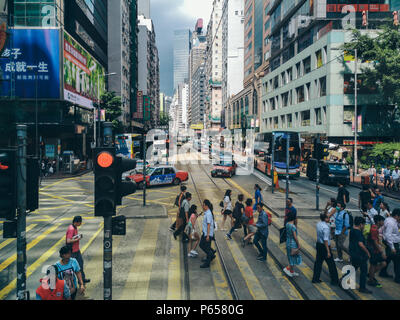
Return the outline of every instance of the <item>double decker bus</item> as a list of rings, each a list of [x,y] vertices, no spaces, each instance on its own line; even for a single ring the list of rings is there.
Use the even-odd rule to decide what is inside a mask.
[[[272,159],[274,163],[274,170],[277,172],[278,176],[286,176],[287,160],[287,154],[286,150],[287,146],[287,139],[289,136],[289,175],[293,177],[300,177],[301,155],[301,143],[300,134],[295,132],[280,131],[269,133],[261,133],[256,135],[254,146],[255,160],[255,168],[267,175],[271,177],[272,163]]]
[[[135,158],[141,158],[141,153],[142,135],[140,134],[121,134],[116,136],[115,140],[115,144],[117,149],[117,154],[119,154],[126,158],[134,159]]]

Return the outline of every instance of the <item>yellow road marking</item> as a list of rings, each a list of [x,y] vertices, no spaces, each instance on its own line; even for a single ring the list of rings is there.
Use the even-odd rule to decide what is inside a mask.
[[[57,225],[51,227],[41,234],[36,238],[30,242],[27,246],[26,251],[28,251],[34,247],[40,242],[47,236],[57,229],[60,225],[61,224],[57,224]],[[14,254],[0,264],[0,272],[2,271],[10,265],[15,261],[16,261],[17,255],[18,254]]]
[[[172,206],[174,204],[162,202],[161,201],[151,200],[146,200],[146,202],[159,204],[168,206]],[[132,200],[140,201],[143,201],[143,199],[131,197],[125,197]]]
[[[248,263],[246,258],[243,255],[236,242],[237,241],[227,241],[228,246],[232,253],[233,258],[242,274],[249,291],[252,296],[254,300],[269,300],[266,294],[252,270]]]
[[[221,263],[220,258],[217,254],[217,258],[213,261],[216,263],[212,263],[210,269],[215,289],[216,289],[216,293],[218,300],[233,300],[233,298],[224,272]]]
[[[94,208],[94,206],[92,205],[87,204],[72,200],[57,196],[46,193],[43,192],[42,194],[49,197],[56,199],[62,200],[68,202],[78,204],[82,204],[88,207]]]
[[[6,240],[0,244],[0,250],[2,249],[9,244],[16,240],[17,239],[8,239]],[[28,226],[27,225],[26,232],[27,232],[31,231],[33,228],[37,226],[37,224],[32,224]]]
[[[81,250],[82,255],[88,248],[97,237],[102,230],[103,230],[104,224],[105,223],[101,222],[99,228],[91,238],[84,246]]]
[[[179,252],[182,250],[181,245],[181,241],[176,241],[172,240],[171,245],[170,254],[169,252],[170,259],[168,269],[168,285],[167,300],[182,300],[181,293],[181,265],[180,256]],[[170,222],[173,222],[172,218]]]
[[[148,296],[149,283],[151,275],[158,236],[158,232],[160,225],[160,220],[147,220],[144,226],[143,233],[137,247],[130,272],[121,297],[122,300],[146,300]]]
[[[51,184],[39,189],[39,191],[45,190],[49,188],[64,182],[74,180],[74,178],[66,178],[68,179],[63,179],[54,183]]]

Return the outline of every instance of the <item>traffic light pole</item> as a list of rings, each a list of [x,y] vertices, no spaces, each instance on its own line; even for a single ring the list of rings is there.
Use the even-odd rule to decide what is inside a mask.
[[[17,125],[17,142],[18,146],[17,155],[17,207],[18,211],[17,220],[17,300],[27,300],[26,292],[26,249],[26,183],[27,179],[26,164],[26,153],[27,131],[26,125]]]
[[[104,300],[112,300],[112,238],[112,216],[104,217],[104,222],[103,259],[103,263],[104,273],[103,273],[104,291],[103,292]],[[112,147],[112,124],[106,121],[103,125],[103,130],[104,140],[102,144],[105,147]],[[100,143],[100,140],[97,141]]]
[[[319,161],[321,161],[317,158],[317,169],[316,186],[316,210],[319,210],[319,195],[320,185],[319,187],[320,181],[320,172]],[[321,143],[320,142],[320,137],[318,133],[317,138],[317,144]],[[315,147],[316,149],[316,146]]]
[[[275,137],[273,133],[272,136],[272,144],[271,161],[271,168],[272,186],[272,194],[274,194],[275,182],[274,169],[274,164],[275,146]],[[266,171],[267,173],[267,170]]]
[[[286,196],[285,207],[289,196],[289,174],[290,156],[290,136],[288,133],[287,137],[286,154]]]
[[[143,180],[143,206],[146,207],[146,187],[147,183],[146,178],[146,155],[147,151],[146,148],[146,144],[147,136],[145,132],[143,135]]]

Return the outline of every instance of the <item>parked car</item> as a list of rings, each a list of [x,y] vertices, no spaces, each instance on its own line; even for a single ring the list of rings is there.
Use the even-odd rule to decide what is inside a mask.
[[[335,185],[339,182],[346,184],[350,184],[350,171],[347,165],[341,163],[328,161],[320,161],[319,167],[320,169],[320,182],[324,184],[335,184]],[[316,181],[317,175],[317,159],[309,159],[307,167],[307,177],[311,180]]]
[[[212,171],[211,172],[212,177],[221,177],[219,176],[226,177],[231,177],[236,174],[237,165],[233,159],[231,158],[224,158],[219,161],[219,163],[215,164]]]
[[[175,185],[179,185],[180,183],[188,180],[188,172],[184,171],[178,171],[175,167],[171,166],[159,166],[157,167],[151,167],[146,170],[146,186],[166,185],[170,184]],[[139,189],[142,189],[144,185],[144,179],[142,173],[137,173],[127,177],[136,182]]]

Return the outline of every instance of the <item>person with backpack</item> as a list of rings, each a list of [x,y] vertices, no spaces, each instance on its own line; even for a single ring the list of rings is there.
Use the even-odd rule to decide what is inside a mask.
[[[189,220],[190,200],[191,202],[192,196],[188,191],[185,195],[185,199],[183,200],[181,204],[179,217],[177,221],[177,229],[173,234],[175,241],[177,238],[179,234],[183,233],[182,242],[186,242],[189,240],[187,235],[184,232],[186,225]]]
[[[233,211],[233,214],[234,224],[230,231],[226,234],[226,237],[230,240],[232,240],[232,233],[236,230],[241,228],[242,226],[242,217],[245,212],[245,208],[243,204],[244,199],[244,195],[240,194],[238,197],[238,201],[235,203],[235,207]]]
[[[244,248],[246,245],[251,243],[250,241],[252,237],[256,234],[257,230],[257,228],[254,220],[253,209],[253,204],[252,206],[253,200],[251,199],[247,199],[246,202],[245,214],[242,218],[242,222],[244,226],[248,231],[247,235],[246,233],[242,240],[242,244]]]
[[[362,186],[362,190],[359,194],[359,198],[358,205],[359,209],[363,212],[365,212],[368,210],[367,205],[372,199],[371,192],[367,184]]]
[[[338,285],[339,283],[338,273],[336,267],[330,245],[331,241],[331,236],[329,222],[329,218],[328,214],[324,213],[320,215],[320,221],[317,225],[316,229],[317,233],[316,254],[316,258],[314,266],[314,271],[313,276],[312,283],[321,283],[320,277],[324,260],[327,263],[329,270],[332,285]]]
[[[53,265],[48,268],[45,279],[40,279],[40,284],[36,291],[36,300],[52,301],[56,301],[71,300],[71,294],[68,286],[65,282],[65,280],[58,279],[57,274],[56,267]],[[54,273],[53,275],[50,268],[54,268]],[[52,276],[55,279],[51,279]]]
[[[211,247],[211,242],[214,238],[215,222],[213,212],[213,207],[210,201],[207,198],[203,203],[204,216],[203,220],[202,231],[202,236],[200,242],[200,247],[206,254],[206,258],[202,260],[203,264],[199,268],[209,268],[211,263],[216,257],[215,253]]]
[[[366,247],[366,243],[365,238],[363,234],[363,230],[365,225],[365,219],[362,217],[356,217],[354,221],[354,227],[351,229],[349,243],[349,252],[351,259],[352,264],[356,270],[360,268],[359,288],[359,292],[369,294],[373,293],[366,288],[367,279],[368,271],[368,261],[371,257],[370,253]]]
[[[386,266],[386,256],[384,248],[381,240],[379,234],[379,229],[384,226],[385,217],[378,215],[374,219],[375,223],[371,226],[370,231],[366,236],[367,243],[367,247],[369,251],[371,256],[370,261],[369,275],[369,279],[367,283],[370,286],[374,286],[380,288],[383,286],[375,279],[375,274]]]
[[[181,204],[185,197],[185,195],[187,188],[186,186],[181,186],[180,190],[182,191],[177,195],[177,196],[175,200],[174,206],[178,207],[178,210],[175,222],[171,225],[169,229],[171,232],[175,232],[176,230],[176,226],[178,218],[179,220],[180,210]]]
[[[335,215],[335,227],[336,225],[335,234],[335,240],[337,249],[337,253],[338,257],[333,261],[338,262],[343,262],[343,256],[344,244],[348,235],[350,227],[350,214],[346,210],[346,205],[338,201],[337,211]]]
[[[221,229],[223,231],[225,231],[225,223],[228,216],[230,217],[231,221],[231,228],[233,225],[233,217],[232,219],[233,210],[231,196],[232,196],[232,192],[231,190],[227,190],[224,197],[223,203],[223,207],[222,211],[223,219]]]
[[[343,183],[344,182],[339,182],[338,185],[338,192],[337,199],[336,199],[338,203],[342,203],[346,205],[350,202],[350,196],[349,191],[348,191]]]

